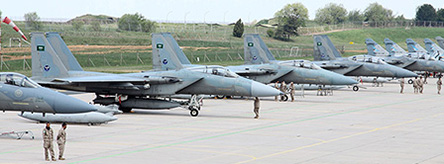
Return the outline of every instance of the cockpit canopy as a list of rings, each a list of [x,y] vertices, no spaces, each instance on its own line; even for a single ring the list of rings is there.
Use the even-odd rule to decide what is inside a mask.
[[[0,73],[0,82],[6,84],[13,85],[21,87],[32,88],[36,88],[41,87],[41,86],[27,77],[23,75],[18,73],[7,72],[4,72]]]
[[[193,71],[206,73],[220,76],[227,77],[235,78],[239,77],[239,75],[233,72],[227,68],[220,66],[197,66],[199,67],[195,67],[187,68],[192,71]]]
[[[366,55],[357,55],[349,57],[350,60],[361,62],[365,62],[379,64],[387,64],[384,60],[383,58],[379,57],[372,56]]]
[[[317,65],[307,60],[289,60],[287,61],[283,61],[279,62],[279,64],[288,66],[299,67],[310,69],[315,69],[317,70],[322,68]]]

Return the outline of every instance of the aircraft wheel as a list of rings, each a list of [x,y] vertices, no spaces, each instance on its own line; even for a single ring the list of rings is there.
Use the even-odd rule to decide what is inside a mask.
[[[359,87],[357,86],[353,86],[353,91],[357,92],[359,89]]]
[[[190,110],[190,114],[193,118],[194,117],[198,116],[199,112],[196,108],[192,107],[189,108],[192,108]]]
[[[222,95],[216,95],[215,97],[218,99],[222,99],[226,96]]]
[[[282,95],[281,98],[282,101],[287,101],[288,100],[288,96],[286,95]]]
[[[125,113],[127,113],[131,112],[132,109],[130,108],[125,108],[119,107],[119,111],[120,110]]]
[[[413,84],[413,80],[411,79],[409,79],[408,82],[408,84]]]

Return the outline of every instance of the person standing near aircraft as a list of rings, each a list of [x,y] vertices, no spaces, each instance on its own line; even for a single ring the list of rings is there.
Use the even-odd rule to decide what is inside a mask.
[[[398,81],[400,81],[400,85],[401,89],[400,92],[402,95],[404,88],[405,80],[406,79],[402,78]]]
[[[279,83],[279,81],[276,81],[274,87],[277,89],[279,89],[278,85]],[[275,101],[278,101],[278,96],[275,96]]]
[[[415,79],[414,79],[412,84],[413,84],[414,93],[416,93],[414,94],[418,93],[418,80],[416,76]]]
[[[67,125],[65,122],[60,125],[62,126],[58,133],[57,138],[57,142],[59,150],[59,158],[57,159],[61,160],[65,160],[65,158],[63,158],[64,151],[65,147],[66,139],[66,133],[65,131],[67,127]]]
[[[50,153],[52,161],[56,161],[55,154],[54,156],[53,143],[53,131],[50,126],[50,124],[51,123],[47,122],[45,127],[42,132],[44,144],[43,142],[45,158],[46,161],[49,161],[48,150]]]
[[[424,82],[421,75],[419,80],[418,81],[418,85],[419,91],[422,95],[424,86]]]
[[[255,115],[254,119],[258,119],[259,117],[259,111],[260,105],[260,101],[258,97],[255,97],[254,102],[254,111]]]
[[[442,76],[439,76],[437,83],[437,86],[438,94],[440,94],[440,92],[442,85]]]
[[[286,85],[285,81],[282,81],[281,86],[280,84],[280,89],[279,90],[285,94],[286,92],[285,93],[286,89]],[[284,95],[282,96],[281,97],[280,101],[284,101]]]
[[[289,87],[290,91],[291,102],[294,102],[294,97],[295,89],[294,84],[295,83],[291,82]]]

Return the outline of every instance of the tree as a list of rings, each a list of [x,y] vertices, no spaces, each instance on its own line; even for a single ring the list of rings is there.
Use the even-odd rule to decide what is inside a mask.
[[[40,17],[38,16],[36,12],[29,12],[31,13],[27,13],[24,15],[25,21],[26,26],[31,28],[35,30],[40,30],[42,27],[42,25],[40,21]]]
[[[298,36],[298,31],[297,31],[299,27],[305,26],[306,19],[307,21],[308,19],[308,9],[301,3],[295,3],[291,4],[288,4],[282,9],[276,12],[274,16],[277,20],[278,24],[278,27],[275,32],[274,37],[277,39],[285,40],[289,40],[291,36]]]
[[[394,20],[399,22],[400,21],[406,21],[407,19],[403,16],[405,15],[400,15],[395,18],[394,19]]]
[[[378,22],[387,22],[392,20],[394,16],[393,15],[393,11],[389,9],[384,8],[383,6],[375,2],[375,3],[370,4],[364,11],[364,13],[365,21],[369,21],[371,25],[373,25]]]
[[[425,4],[423,5],[418,7],[416,13],[416,17],[415,17],[417,21],[436,21],[437,16],[435,8],[431,5],[429,4]]]
[[[2,16],[2,11],[0,9],[0,19]]]
[[[444,9],[442,8],[438,10],[437,13],[437,21],[439,21],[444,22]]]
[[[140,14],[137,13],[133,14],[124,14],[118,21],[118,29],[128,31],[134,31],[151,32],[155,31],[155,22],[149,20],[145,18]]]
[[[347,17],[347,11],[342,4],[329,3],[323,8],[321,8],[316,11],[316,15],[315,20],[316,21],[319,23],[326,24],[336,24],[341,23],[345,21]]]
[[[76,30],[80,30],[83,26],[85,23],[83,21],[79,20],[76,20],[71,23],[74,29]]]
[[[268,36],[269,37],[273,37],[274,35],[274,31],[272,29],[268,29],[266,32]]]
[[[244,32],[244,25],[242,21],[241,20],[240,18],[235,24],[233,30],[233,36],[238,37],[240,38]]]
[[[91,29],[94,31],[101,31],[101,28],[100,23],[101,22],[95,21],[91,23]]]
[[[358,10],[353,10],[349,12],[347,18],[348,16],[348,21],[351,22],[360,22],[364,21],[365,18],[363,14]]]

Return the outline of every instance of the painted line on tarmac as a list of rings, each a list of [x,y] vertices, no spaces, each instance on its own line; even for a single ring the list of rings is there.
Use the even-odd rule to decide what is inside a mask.
[[[152,147],[131,151],[125,152],[93,158],[79,161],[70,163],[71,164],[82,163],[99,160],[109,158],[115,157],[147,151],[155,149],[163,148],[178,145],[197,142],[202,141],[229,136],[242,133],[260,130],[286,125],[303,122],[307,121],[314,120],[342,115],[352,113],[369,110],[372,109],[384,107],[401,104],[430,99],[430,97],[428,96],[420,99],[416,98],[408,100],[404,100],[397,102],[388,104],[378,105],[371,107],[364,108],[345,112],[336,113],[313,117],[287,122],[274,124],[272,125],[265,126],[231,132],[221,134],[207,137],[205,137],[194,139],[167,144]],[[317,143],[320,144],[322,143]]]
[[[378,128],[375,128],[370,130],[352,134],[350,135],[344,136],[337,138],[325,141],[318,142],[313,144],[299,147],[292,149],[279,152],[260,157],[256,158],[257,159],[252,159],[236,163],[239,164],[248,163],[253,161],[267,158],[292,152],[300,150],[317,146],[329,143],[346,139],[353,137],[362,135],[378,131],[386,129],[400,126],[420,121],[426,118],[431,118],[436,117],[440,115],[444,114],[444,113],[439,113],[431,116],[430,116],[419,118],[414,119],[407,121],[394,124]]]

